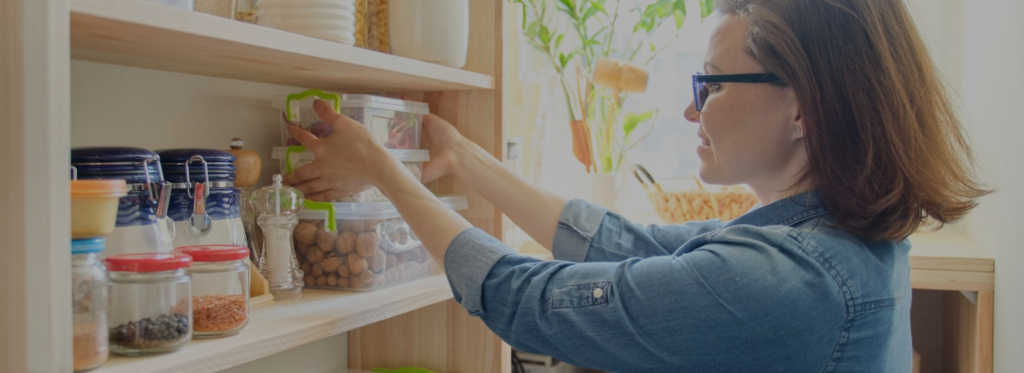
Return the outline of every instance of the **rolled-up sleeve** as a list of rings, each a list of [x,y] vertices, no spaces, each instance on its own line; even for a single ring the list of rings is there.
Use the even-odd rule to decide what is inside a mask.
[[[694,237],[718,229],[721,225],[719,220],[698,221],[675,225],[652,225],[644,226],[632,223],[621,216],[605,208],[591,204],[579,199],[574,199],[567,203],[560,216],[552,250],[555,259],[573,262],[616,262],[631,258],[645,258],[657,256],[670,255]]]
[[[694,242],[672,254],[643,259],[633,258],[617,262],[574,263],[566,261],[544,261],[517,255],[500,241],[477,229],[468,229],[455,238],[445,257],[445,265],[456,300],[511,346],[523,351],[546,354],[575,365],[625,372],[678,371],[754,371],[768,367],[787,351],[771,331],[786,330],[789,344],[821,339],[836,330],[803,326],[809,312],[835,314],[837,327],[845,316],[841,295],[827,273],[806,257],[789,258],[768,241],[785,239],[784,235],[719,243]],[[841,300],[824,303],[835,306],[833,310],[816,302],[837,297]],[[790,286],[795,276],[799,276],[798,287]],[[742,347],[744,354],[735,354]]]

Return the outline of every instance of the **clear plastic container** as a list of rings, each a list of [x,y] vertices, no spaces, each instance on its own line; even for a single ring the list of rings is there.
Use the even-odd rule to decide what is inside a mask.
[[[388,23],[391,54],[455,68],[462,68],[466,62],[469,34],[469,0],[390,0],[388,11]]]
[[[295,249],[307,288],[371,290],[428,276],[437,269],[437,265],[390,201],[367,203],[307,203],[307,207],[298,213],[299,223],[294,229]],[[443,201],[455,210],[464,210],[469,206],[466,197],[442,197]]]
[[[274,147],[271,158],[279,160],[282,174],[288,174],[295,170],[312,162],[315,158],[313,153],[300,146],[296,147]],[[390,154],[404,164],[407,169],[418,179],[421,179],[423,163],[430,161],[429,150],[401,150],[389,149]],[[333,201],[317,201],[320,202],[374,202],[387,201],[386,197],[375,187],[351,196],[346,196]]]
[[[176,248],[176,252],[192,257],[193,263],[188,272],[192,278],[192,307],[194,324],[193,329],[195,338],[230,336],[239,333],[247,324],[249,316],[249,267],[245,260],[249,255],[249,251],[246,247],[230,245],[202,245]]]
[[[111,352],[121,355],[133,356],[175,351],[181,348],[191,340],[192,330],[191,277],[186,271],[192,263],[191,257],[181,254],[142,253],[112,256],[103,261],[109,272],[110,306],[108,310],[109,342]]]
[[[368,95],[339,95],[313,90],[302,93],[278,97],[273,101],[272,106],[282,112],[281,128],[282,142],[285,146],[301,145],[286,132],[289,123],[297,125],[322,138],[330,135],[332,128],[325,122],[321,122],[312,109],[313,97],[319,97],[330,102],[337,102],[336,107],[340,113],[366,126],[375,139],[389,149],[419,149],[423,116],[429,113],[429,106],[425,103]]]
[[[72,267],[71,276],[72,280],[73,342],[73,363],[75,372],[84,372],[100,366],[107,360],[109,353],[107,319],[107,276],[106,271],[97,255],[105,249],[105,242],[103,238],[91,238],[93,239],[72,240]]]

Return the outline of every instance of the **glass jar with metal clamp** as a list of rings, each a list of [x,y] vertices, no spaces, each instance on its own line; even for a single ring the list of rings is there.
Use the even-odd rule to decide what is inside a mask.
[[[153,152],[145,149],[126,147],[91,147],[71,149],[71,162],[77,171],[77,179],[86,180],[123,179],[127,182],[128,194],[119,200],[115,231],[106,236],[106,249],[100,254],[101,258],[114,255],[153,252],[167,253],[173,250],[173,240],[176,234],[175,226],[168,216],[168,210],[171,194],[171,183],[165,181],[161,167],[160,156]]]
[[[239,202],[239,191],[235,186],[235,156],[228,152],[214,149],[169,149],[158,151],[162,160],[163,172],[172,184],[172,190],[168,214],[174,222],[178,232],[174,240],[174,247],[218,244],[244,246],[247,244],[244,227],[241,217]]]

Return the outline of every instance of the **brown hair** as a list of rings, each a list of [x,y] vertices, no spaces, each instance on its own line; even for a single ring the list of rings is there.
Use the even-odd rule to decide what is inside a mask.
[[[824,205],[835,219],[834,227],[869,240],[898,240],[909,236],[928,218],[941,225],[959,219],[977,205],[976,199],[991,192],[975,180],[975,163],[962,127],[907,9],[901,0],[718,0],[716,5],[722,13],[736,15],[748,21],[747,42],[748,52],[760,63],[794,89],[805,126],[805,140],[810,162],[800,181],[810,181],[818,191]]]

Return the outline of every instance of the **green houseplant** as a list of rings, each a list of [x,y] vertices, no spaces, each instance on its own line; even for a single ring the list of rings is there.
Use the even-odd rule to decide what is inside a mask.
[[[658,111],[623,112],[622,108],[629,94],[641,92],[646,88],[647,77],[644,68],[659,54],[682,35],[682,28],[687,12],[687,0],[648,0],[643,6],[636,0],[510,0],[522,6],[522,32],[529,44],[545,56],[557,74],[568,110],[573,140],[573,153],[589,172],[612,173],[618,169],[625,153],[649,135],[653,125],[643,135],[637,136],[633,133],[642,123],[654,121]],[[653,34],[668,25],[674,26],[675,37],[660,45],[651,40]],[[713,0],[691,0],[699,3],[701,20],[713,12]],[[631,26],[622,24],[627,17],[635,21]]]

